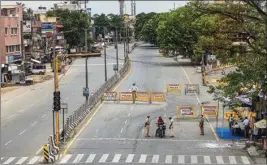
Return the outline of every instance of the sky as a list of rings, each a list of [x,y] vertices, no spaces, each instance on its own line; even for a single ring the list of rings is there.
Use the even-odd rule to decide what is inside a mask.
[[[173,1],[169,0],[171,1],[136,1],[136,12],[137,14],[143,12],[147,13],[152,12],[158,12],[156,13],[162,12],[166,12],[174,8],[174,5],[176,8],[184,5],[188,2],[186,1]],[[119,14],[119,2],[117,1],[96,1],[98,0],[91,1],[89,0],[87,7],[91,7],[92,12],[92,16],[94,14],[100,14],[102,13],[107,14],[111,13],[115,14]],[[20,2],[24,3],[26,7],[32,8],[35,10],[37,10],[39,6],[46,7],[48,8],[46,9],[52,8],[54,3],[63,2],[61,1],[8,1],[6,0],[1,2],[2,5],[11,4],[16,4],[16,2]],[[127,14],[131,14],[131,1],[125,1],[126,7],[126,12]]]

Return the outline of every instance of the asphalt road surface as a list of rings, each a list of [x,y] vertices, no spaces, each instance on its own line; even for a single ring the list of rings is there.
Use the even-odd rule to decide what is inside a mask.
[[[205,122],[205,135],[201,137],[198,125],[199,119],[176,119],[176,106],[181,105],[195,105],[198,113],[201,102],[208,101],[213,104],[211,96],[205,93],[206,88],[201,86],[199,95],[193,94],[185,95],[183,90],[181,94],[167,94],[167,102],[149,104],[147,103],[140,103],[133,104],[129,102],[121,102],[119,103],[107,102],[101,105],[96,113],[88,123],[83,130],[66,151],[66,154],[62,156],[58,163],[105,163],[109,162],[126,164],[131,163],[186,163],[193,164],[198,163],[225,164],[248,164],[253,163],[246,153],[241,150],[235,149],[229,146],[229,142],[223,141],[218,141],[211,128],[209,123]],[[131,84],[135,82],[140,91],[151,92],[166,92],[166,84],[181,84],[183,88],[185,84],[200,84],[200,74],[197,74],[194,67],[181,65],[187,61],[178,63],[171,58],[166,58],[159,55],[158,50],[147,45],[143,45],[138,47],[131,53],[132,69],[129,75],[117,89],[117,92],[129,91]],[[167,128],[169,124],[168,117],[171,116],[175,118],[174,128],[175,138],[168,138],[169,131],[167,129],[166,136],[162,139],[155,137],[156,119],[161,115],[167,124]],[[149,139],[144,137],[144,126],[145,120],[148,114],[151,118],[150,135]]]
[[[54,87],[53,80],[48,80],[48,81],[38,84],[32,86],[22,87],[14,91],[9,92],[3,95],[1,104],[2,108],[1,115],[1,124],[2,128],[1,133],[1,150],[2,148],[1,157],[26,157],[33,156],[41,151],[40,149],[44,143],[46,143],[49,135],[52,135],[52,112],[53,96],[52,98]],[[79,58],[74,62],[66,74],[61,78],[59,85],[61,93],[61,102],[68,103],[68,113],[64,116],[66,117],[84,103],[85,99],[82,94],[83,88],[85,85],[85,58]],[[96,91],[104,82],[104,56],[100,57],[95,57],[89,58],[88,63],[89,88],[91,92]],[[113,46],[112,47],[107,48],[107,63],[108,77],[111,77],[114,73],[113,68],[113,64],[115,64],[116,51]],[[124,60],[123,49],[123,45],[119,45],[119,57],[121,60],[119,60],[120,68]]]

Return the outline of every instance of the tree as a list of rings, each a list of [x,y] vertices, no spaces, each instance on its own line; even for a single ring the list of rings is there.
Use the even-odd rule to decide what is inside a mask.
[[[151,13],[145,14],[146,13],[141,13],[137,15],[136,16],[136,22],[134,26],[135,26],[135,34],[136,38],[140,38],[141,36],[141,32],[145,23],[149,21],[153,16],[157,14],[158,13],[152,12]]]
[[[149,20],[145,23],[140,33],[141,39],[144,41],[149,42],[153,44],[157,45],[157,29],[160,18],[159,20],[159,14],[157,14],[155,15]]]
[[[63,25],[62,31],[67,33],[64,33],[64,36],[67,41],[68,45],[69,43],[69,48],[71,48],[75,46],[84,46],[85,44],[85,29],[87,30],[88,36],[87,40],[88,42],[88,46],[90,46],[91,42],[90,36],[89,33],[90,29],[89,16],[85,13],[81,11],[71,11],[67,9],[56,9],[54,10],[50,10],[47,12],[47,16],[50,17],[56,17],[60,18],[59,23]]]

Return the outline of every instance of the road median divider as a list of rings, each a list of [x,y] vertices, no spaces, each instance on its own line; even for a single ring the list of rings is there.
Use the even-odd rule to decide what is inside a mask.
[[[76,110],[72,112],[72,114],[67,117],[62,127],[61,136],[61,144],[63,144],[63,145],[60,145],[60,150],[64,148],[64,145],[65,144],[69,142],[73,137],[75,137],[77,129],[79,129],[79,126],[86,117],[91,114],[91,113],[98,104],[106,97],[106,99],[112,99],[117,98],[117,94],[116,94],[112,92],[106,92],[112,89],[117,83],[121,81],[128,72],[131,67],[131,63],[128,57],[127,57],[126,61],[120,70],[114,75],[106,82],[96,91],[89,97],[89,100],[82,105]],[[136,45],[137,44],[135,44],[132,49],[134,49]],[[55,139],[55,135],[54,134],[53,139],[54,140]],[[113,95],[115,94],[116,96]]]

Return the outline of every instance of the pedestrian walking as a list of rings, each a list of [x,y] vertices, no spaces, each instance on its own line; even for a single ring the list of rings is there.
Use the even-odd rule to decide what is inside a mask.
[[[204,135],[204,119],[202,114],[201,117],[199,124],[200,129],[200,133],[201,131],[200,135]]]
[[[172,117],[169,117],[170,123],[169,127],[170,133],[170,137],[174,137],[174,130],[173,121]]]
[[[151,137],[149,136],[150,128],[150,116],[147,116],[145,124],[145,137]]]
[[[231,114],[228,120],[229,121],[229,125],[230,131],[232,127],[234,123],[234,121],[233,114]]]
[[[246,116],[243,122],[244,128],[245,129],[244,131],[244,135],[247,139],[249,137],[249,133],[250,125],[249,127],[250,122],[247,118]]]

